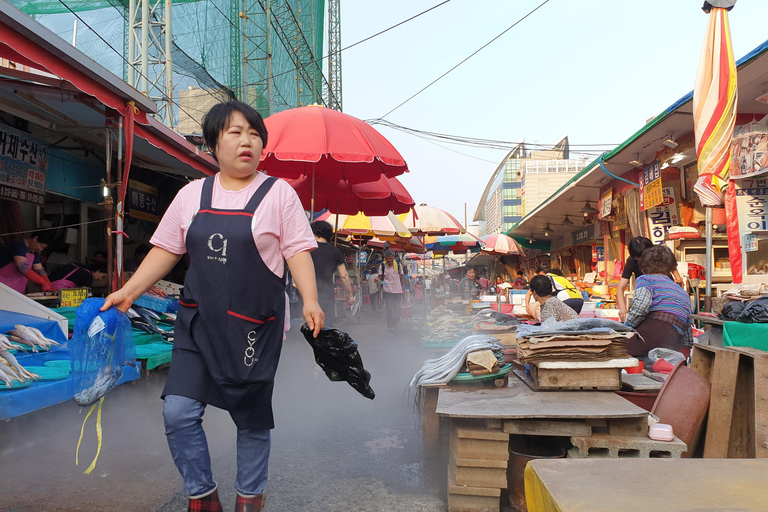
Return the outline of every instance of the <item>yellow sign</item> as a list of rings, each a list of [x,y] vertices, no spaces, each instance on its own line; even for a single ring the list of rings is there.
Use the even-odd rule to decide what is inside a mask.
[[[664,199],[663,195],[661,179],[658,179],[646,184],[645,189],[645,205],[646,209],[654,207],[659,205],[663,203]]]
[[[628,220],[626,212],[625,201],[624,197],[622,195],[619,199],[616,210],[616,218],[614,227],[619,230],[623,229],[627,229],[628,225]]]
[[[61,307],[78,307],[87,297],[87,288],[75,288],[71,289],[64,289],[60,290],[61,294]]]

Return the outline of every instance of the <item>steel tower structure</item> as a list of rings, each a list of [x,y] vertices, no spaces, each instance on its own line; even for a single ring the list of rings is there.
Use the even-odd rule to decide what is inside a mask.
[[[328,90],[323,92],[326,99],[326,105],[330,108],[337,110],[342,111],[341,48],[340,0],[328,0]]]
[[[130,0],[128,13],[127,76],[128,83],[158,104],[157,117],[163,120],[169,128],[173,126],[173,67],[172,56],[173,44],[171,12],[172,0]]]

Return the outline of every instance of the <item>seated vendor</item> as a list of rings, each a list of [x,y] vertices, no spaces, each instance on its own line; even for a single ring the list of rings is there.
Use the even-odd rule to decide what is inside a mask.
[[[52,240],[50,231],[33,232],[29,237],[14,240],[4,247],[0,255],[0,282],[20,293],[25,293],[29,281],[38,284],[43,291],[55,291],[56,289],[49,280],[41,261],[40,254]]]
[[[466,269],[465,277],[460,282],[458,287],[463,300],[477,299],[479,288],[478,284],[475,279],[475,270],[471,268]]]
[[[627,314],[626,325],[634,327],[641,336],[635,336],[629,340],[627,347],[629,354],[635,357],[644,358],[651,349],[659,347],[688,352],[693,343],[693,335],[690,321],[688,317],[691,307],[689,295],[669,277],[669,273],[678,266],[675,257],[669,248],[663,245],[657,245],[645,250],[642,254],[639,262],[643,275],[637,278],[633,303]]]
[[[65,289],[85,287],[91,288],[97,273],[100,278],[102,274],[97,271],[95,274],[88,269],[84,265],[77,263],[71,262],[61,266],[50,273],[53,286],[59,289]]]
[[[555,296],[551,281],[548,276],[537,275],[533,277],[530,283],[530,287],[534,299],[541,304],[540,318],[542,322],[549,318],[553,318],[559,322],[578,318],[578,314],[572,309]]]

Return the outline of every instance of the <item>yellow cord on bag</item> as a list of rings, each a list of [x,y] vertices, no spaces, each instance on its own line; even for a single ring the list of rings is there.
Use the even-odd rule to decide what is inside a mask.
[[[102,445],[102,427],[101,423],[102,413],[102,408],[104,397],[103,396],[100,400],[98,405],[96,431],[97,431],[97,452],[90,466],[83,472],[86,474],[90,474],[94,469],[99,456]],[[76,456],[76,465],[79,465],[79,451],[84,433],[85,424],[96,407],[95,403],[86,415],[82,426],[79,440],[77,445]]]

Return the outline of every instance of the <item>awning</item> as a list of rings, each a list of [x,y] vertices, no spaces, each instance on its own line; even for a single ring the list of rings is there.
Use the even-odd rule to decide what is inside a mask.
[[[541,232],[548,222],[555,233],[550,235],[556,237],[569,235],[577,226],[562,226],[561,222],[567,214],[574,223],[583,216],[579,211],[588,199],[596,207],[600,189],[614,179],[600,168],[599,157],[574,176],[552,195],[526,216],[511,230],[505,234],[515,238]],[[641,161],[649,164],[662,145],[663,136],[670,134],[677,137],[693,133],[692,90],[648,122],[621,144],[603,156],[605,166],[612,174],[621,177],[637,168],[629,162],[640,156]],[[768,75],[768,40],[737,61],[739,103],[736,111],[742,114],[762,116],[768,114],[768,105],[753,100],[764,93]]]
[[[0,109],[54,131],[60,130],[84,143],[104,147],[104,129],[108,117],[114,117],[115,113],[123,114],[131,103],[135,104],[136,138],[133,159],[146,168],[162,167],[164,171],[193,176],[200,176],[214,173],[218,168],[215,160],[182,137],[148,115],[158,111],[155,103],[54,33],[7,2],[0,2],[0,56],[36,70],[32,72],[0,68],[0,90]]]

